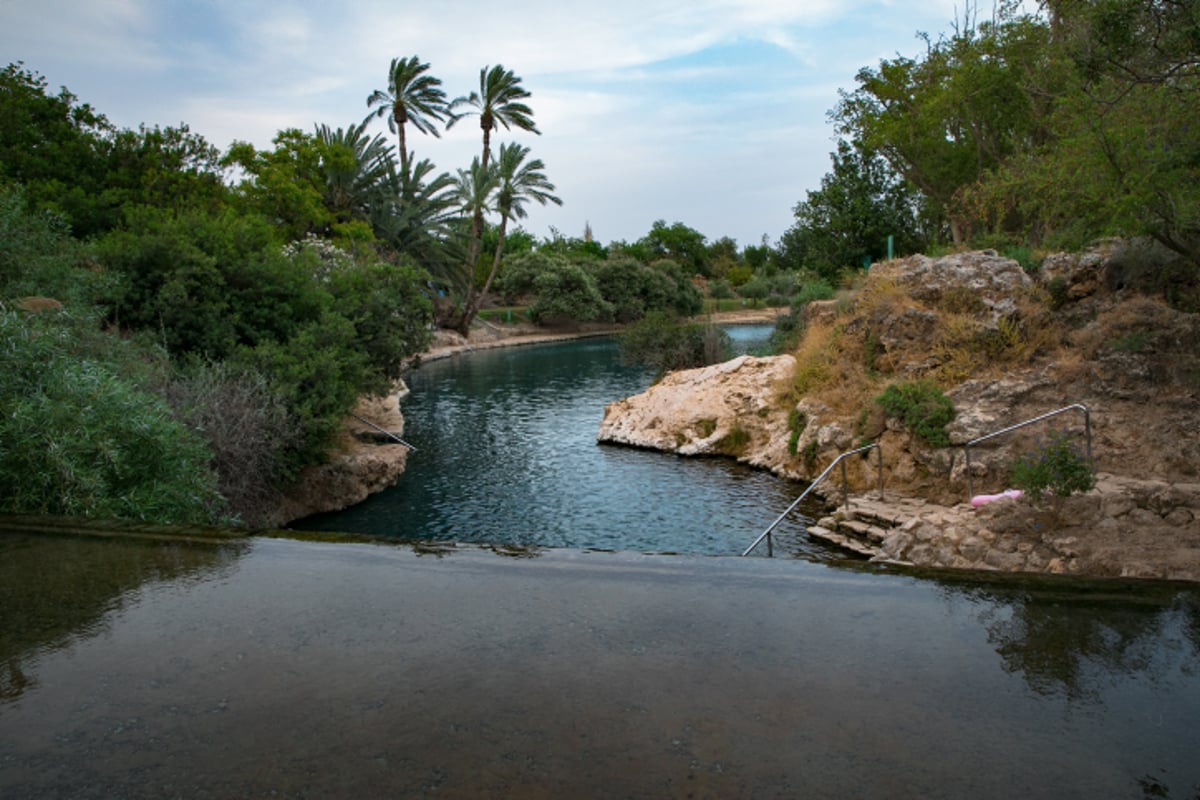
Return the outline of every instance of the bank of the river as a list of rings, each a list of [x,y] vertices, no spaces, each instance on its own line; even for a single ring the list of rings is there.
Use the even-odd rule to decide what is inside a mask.
[[[276,516],[268,522],[281,526],[310,515],[341,510],[361,502],[366,498],[393,485],[404,471],[410,450],[392,436],[403,438],[404,420],[398,404],[408,390],[401,381],[387,397],[362,397],[351,416],[347,417],[327,463],[307,468],[294,488],[279,500]],[[436,330],[431,346],[412,361],[434,361],[465,353],[499,348],[545,344],[618,334],[623,326],[597,323],[583,323],[568,329],[550,329],[526,322],[494,323],[480,319],[473,325],[467,338],[451,330]],[[722,324],[772,324],[785,310],[776,308],[760,308],[715,313],[697,317],[697,321],[711,321]]]
[[[810,307],[806,338],[794,355],[739,359],[725,365],[671,374],[643,394],[610,405],[600,429],[599,440],[692,455],[736,454],[739,460],[796,480],[811,481],[840,454],[870,440],[881,445],[886,500],[882,507],[869,498],[878,479],[875,457],[850,462],[851,509],[823,519],[815,532],[879,560],[929,567],[1200,581],[1200,382],[1200,317],[1132,291],[1107,289],[1121,264],[1107,251],[1047,258],[1042,278],[1057,281],[1063,304],[1052,311],[1041,289],[1017,263],[990,252],[957,254],[940,259],[915,258],[874,266],[855,303]],[[1076,405],[1090,410],[1089,425],[1075,409],[1047,423],[972,447],[971,483],[976,494],[1000,492],[1010,486],[1010,466],[1017,457],[1038,447],[1036,436],[1060,428],[1082,447],[1088,432],[1100,480],[1095,491],[1067,498],[1003,500],[978,508],[971,507],[964,444],[1018,423]],[[956,407],[957,417],[946,429],[952,446],[934,448],[915,436],[900,419],[887,419],[873,399],[886,385],[919,378],[936,379]],[[836,474],[823,491],[840,495]]]
[[[434,341],[430,348],[419,356],[420,360],[434,360],[465,352],[502,347],[542,344],[592,337],[614,335],[622,331],[623,325],[584,323],[569,329],[549,329],[529,323],[494,323],[478,319],[467,338],[451,330],[440,330],[435,333]],[[720,324],[772,324],[787,310],[778,308],[748,309],[718,312],[695,317],[695,321],[710,321]]]

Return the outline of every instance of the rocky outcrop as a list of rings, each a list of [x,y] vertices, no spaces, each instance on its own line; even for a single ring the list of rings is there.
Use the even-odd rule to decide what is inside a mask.
[[[399,409],[399,401],[408,390],[401,381],[392,394],[385,397],[362,397],[351,415],[345,420],[336,445],[326,463],[305,468],[297,483],[279,502],[276,519],[270,521],[271,525],[280,526],[310,515],[344,509],[362,501],[370,495],[393,485],[405,469],[409,449],[380,430],[403,437],[404,420]]]
[[[1094,491],[1066,498],[1000,499],[977,508],[965,503],[948,507],[916,498],[885,494],[884,499],[860,494],[809,529],[811,535],[875,560],[923,567],[1200,581],[1200,485],[1143,480],[1101,473]]]
[[[1045,270],[1061,295],[1049,302],[1068,304],[1052,317],[1022,267],[989,251],[932,259],[920,256],[874,266],[853,308],[840,301],[809,305],[806,315],[810,331],[825,331],[818,367],[826,372],[825,391],[794,400],[794,358],[750,359],[672,374],[646,392],[608,406],[598,439],[689,455],[726,454],[789,478],[811,480],[839,454],[869,440],[882,445],[888,510],[834,514],[815,529],[837,543],[879,559],[923,566],[1200,580],[1200,315],[1178,311],[1151,297],[1113,287],[1110,242],[1091,253],[1047,259]],[[970,508],[965,443],[1061,408],[1071,409],[1041,427],[1024,428],[971,447],[970,479],[975,494],[1009,489],[1009,468],[1049,427],[1075,435],[1081,444],[1090,431],[1093,456],[1102,476],[1097,488],[1086,495],[1036,502],[1028,498]],[[947,392],[958,413],[947,429],[950,447],[930,447],[883,413],[870,399],[883,385],[862,375],[862,359],[878,374],[904,380],[936,373],[957,355],[944,346],[948,323],[960,349],[1009,347],[1003,367],[987,362]],[[850,488],[863,504],[876,480],[874,457],[847,461]],[[857,514],[882,518],[902,512],[902,519],[880,526],[854,519]],[[817,488],[817,494],[838,495],[841,481]],[[846,401],[855,381],[869,389]]]
[[[675,452],[684,455],[728,455],[768,469],[785,460],[787,436],[787,412],[781,413],[778,398],[796,366],[791,355],[764,358],[744,356],[713,366],[670,373],[644,393],[606,406],[597,441]]]

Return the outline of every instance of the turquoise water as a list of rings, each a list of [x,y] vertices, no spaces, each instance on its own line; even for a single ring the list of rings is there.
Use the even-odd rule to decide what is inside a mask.
[[[397,485],[346,511],[303,520],[294,526],[300,529],[342,531],[431,540],[698,554],[740,554],[792,501],[804,486],[721,459],[684,459],[669,454],[596,444],[596,437],[606,404],[645,390],[654,377],[644,369],[620,365],[615,340],[608,338],[469,353],[425,364],[406,377],[412,394],[401,403],[406,422],[405,438],[417,448]],[[801,521],[820,512],[813,504],[784,525],[776,537],[782,552],[814,559],[840,558],[844,555],[803,538]],[[763,344],[770,326],[738,326],[728,330],[742,352]]]

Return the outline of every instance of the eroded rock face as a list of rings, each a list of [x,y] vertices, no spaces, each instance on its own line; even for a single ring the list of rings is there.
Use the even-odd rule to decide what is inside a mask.
[[[343,509],[363,501],[370,495],[393,485],[404,471],[409,451],[407,447],[380,433],[379,428],[403,437],[404,420],[399,408],[399,401],[408,391],[401,381],[392,394],[385,397],[361,398],[351,417],[345,420],[342,433],[328,463],[309,467],[303,471],[297,484],[280,500],[276,517],[269,524],[280,526],[310,515]]]
[[[610,404],[607,408],[597,437],[600,442],[623,444],[690,455],[723,454],[736,456],[755,465],[766,466],[779,459],[775,452],[781,440],[786,453],[786,411],[780,409],[778,400],[781,390],[791,378],[796,362],[791,355],[764,358],[744,356],[713,366],[670,373],[644,393]]]
[[[1018,291],[1032,286],[1033,281],[1017,262],[989,250],[958,253],[936,258],[920,255],[872,265],[870,274],[891,280],[903,287],[911,298],[934,305],[942,303],[950,292],[968,292],[980,301],[989,311],[993,320],[1013,314],[1018,310],[1014,299]]]

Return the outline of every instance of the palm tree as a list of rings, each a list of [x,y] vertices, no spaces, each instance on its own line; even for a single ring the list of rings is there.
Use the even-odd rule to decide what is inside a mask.
[[[409,256],[428,270],[433,278],[441,282],[448,282],[454,278],[456,269],[463,257],[461,248],[456,247],[450,234],[452,223],[459,213],[454,179],[445,172],[430,177],[436,167],[429,159],[423,159],[412,164],[409,173],[398,176],[395,190],[386,202],[381,202],[372,208],[371,220],[379,238],[397,253]]]
[[[367,137],[364,123],[334,130],[323,124],[316,125],[316,137],[323,147],[322,168],[325,185],[325,202],[341,222],[356,219],[368,219],[373,208],[393,194],[395,185],[395,162],[383,136]]]
[[[402,173],[408,171],[411,157],[407,149],[405,133],[406,124],[411,123],[418,131],[440,137],[435,123],[444,120],[449,112],[440,79],[424,74],[430,68],[428,63],[421,64],[417,55],[406,59],[394,58],[389,68],[387,89],[374,91],[367,99],[367,106],[372,109],[364,120],[364,124],[374,117],[387,118],[389,130],[397,135]]]
[[[453,195],[464,218],[471,218],[472,233],[467,252],[459,277],[458,287],[463,293],[464,298],[461,312],[453,326],[465,336],[474,315],[467,313],[476,302],[475,276],[478,259],[480,234],[476,236],[475,229],[477,219],[481,231],[484,212],[492,210],[492,196],[497,186],[497,176],[494,166],[484,166],[480,158],[476,156],[468,170],[458,169]]]
[[[532,95],[521,84],[521,78],[501,65],[481,68],[479,91],[455,99],[448,106],[449,117],[447,124],[447,130],[466,116],[479,115],[483,141],[481,165],[485,171],[489,165],[491,132],[501,126],[508,130],[514,127],[540,135],[532,119],[533,112],[523,101]],[[483,228],[482,211],[477,211],[473,218],[467,256],[468,263],[473,264],[478,257]]]
[[[510,70],[505,70],[502,65],[480,69],[480,91],[473,91],[467,96],[461,96],[452,101],[447,108],[449,115],[447,130],[466,116],[479,115],[483,139],[482,166],[486,169],[490,159],[490,144],[491,132],[501,125],[507,130],[513,126],[540,135],[532,119],[533,111],[522,102],[532,95],[520,85],[522,80]],[[464,107],[468,110],[460,112]]]
[[[563,201],[551,193],[556,189],[542,171],[545,167],[541,159],[534,159],[526,163],[530,148],[515,143],[501,144],[495,168],[496,193],[495,208],[501,218],[498,233],[498,240],[489,274],[482,289],[473,299],[474,305],[466,310],[469,315],[468,324],[478,311],[498,271],[502,256],[509,219],[524,219],[527,215],[525,207],[527,201],[533,200],[542,205],[552,203],[561,206]]]

